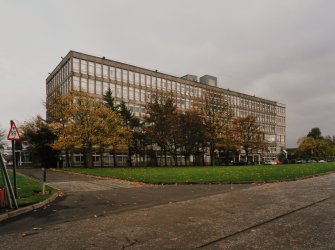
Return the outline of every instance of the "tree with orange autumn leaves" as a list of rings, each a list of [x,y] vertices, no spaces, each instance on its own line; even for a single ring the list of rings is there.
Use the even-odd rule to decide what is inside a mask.
[[[67,150],[75,148],[78,148],[82,150],[85,156],[84,165],[89,167],[93,166],[93,160],[92,158],[93,148],[101,147],[105,148],[114,147],[120,147],[127,148],[130,140],[130,131],[126,127],[122,126],[122,121],[119,115],[114,111],[105,106],[102,101],[89,95],[89,94],[81,92],[72,92],[65,96],[55,98],[47,108],[48,112],[49,126],[57,138],[52,145],[55,149],[63,149]]]

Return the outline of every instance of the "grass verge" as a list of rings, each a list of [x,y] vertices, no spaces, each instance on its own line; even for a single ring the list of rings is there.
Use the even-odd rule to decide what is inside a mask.
[[[36,203],[42,201],[46,199],[52,195],[54,191],[51,187],[45,186],[46,194],[42,194],[42,184],[26,176],[19,173],[17,173],[17,192],[18,198],[17,200],[19,207],[28,205]],[[13,186],[13,182],[12,171],[8,171],[12,186]],[[0,180],[0,186],[3,186],[3,181],[1,177]]]
[[[238,166],[193,167],[174,167],[120,168],[71,168],[66,170],[78,173],[126,180],[157,184],[192,183],[231,183],[254,182],[264,182],[277,181],[294,180],[308,177],[335,171],[335,162],[331,162],[329,163],[301,164],[275,165]]]

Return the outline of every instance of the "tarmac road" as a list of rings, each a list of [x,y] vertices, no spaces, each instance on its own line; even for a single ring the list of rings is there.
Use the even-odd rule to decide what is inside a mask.
[[[0,222],[0,235],[15,232],[22,232],[36,228],[83,219],[104,216],[111,214],[117,214],[126,211],[149,207],[208,196],[221,193],[247,188],[257,184],[225,185],[150,185],[135,183],[119,180],[102,178],[98,178],[64,172],[47,170],[47,184],[65,193],[51,204],[45,207],[22,215],[17,217]],[[26,168],[17,170],[20,172],[35,179],[42,179],[42,174],[41,169]]]
[[[286,182],[261,185],[238,186],[222,185],[158,186],[151,186],[127,188],[121,187],[103,191],[72,192],[64,199],[57,202],[53,205],[62,204],[68,200],[68,207],[55,211],[51,217],[55,216],[54,221],[50,223],[45,222],[49,218],[39,211],[35,212],[40,220],[34,230],[32,225],[27,227],[31,214],[1,226],[1,248],[6,249],[156,249],[311,249],[335,249],[335,174],[330,174],[313,178],[292,182]],[[81,215],[81,211],[90,211],[83,207],[89,192],[93,196],[99,197],[103,204],[99,211],[106,211],[98,214],[87,212]],[[57,217],[61,211],[71,210],[79,216],[71,220],[63,221]],[[99,208],[98,198],[92,200],[92,204]],[[116,208],[121,202],[125,202],[124,208]],[[132,204],[131,200],[135,201],[143,203]],[[83,200],[73,201],[81,196]],[[108,200],[114,205],[107,205]],[[20,220],[25,222],[20,226]],[[156,202],[158,196],[161,200]],[[74,200],[70,201],[71,196]]]

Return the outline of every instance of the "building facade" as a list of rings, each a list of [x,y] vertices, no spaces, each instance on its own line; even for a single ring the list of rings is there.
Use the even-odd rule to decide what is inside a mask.
[[[50,74],[46,80],[46,99],[47,103],[58,94],[65,95],[71,91],[81,91],[89,93],[100,99],[110,87],[116,103],[125,102],[130,110],[138,117],[142,116],[146,113],[145,106],[157,91],[164,92],[172,92],[177,101],[178,109],[185,110],[191,108],[194,100],[201,97],[206,93],[214,93],[227,101],[229,106],[234,112],[235,116],[240,117],[251,115],[256,116],[269,144],[269,152],[265,155],[263,160],[272,160],[277,158],[285,148],[285,121],[286,117],[285,112],[285,105],[277,102],[217,87],[217,78],[212,76],[206,75],[200,78],[200,82],[197,81],[197,76],[191,75],[187,75],[183,77],[178,77],[147,69],[107,59],[104,57],[98,57],[73,51],[70,51]]]

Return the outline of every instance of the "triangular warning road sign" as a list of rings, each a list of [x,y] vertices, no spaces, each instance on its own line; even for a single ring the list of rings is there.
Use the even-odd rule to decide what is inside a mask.
[[[14,122],[12,122],[10,130],[7,137],[8,140],[20,140],[20,136],[17,128]]]

